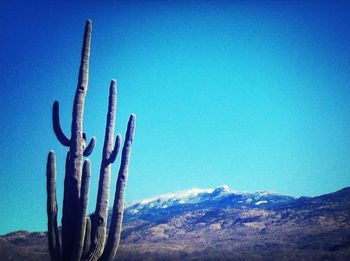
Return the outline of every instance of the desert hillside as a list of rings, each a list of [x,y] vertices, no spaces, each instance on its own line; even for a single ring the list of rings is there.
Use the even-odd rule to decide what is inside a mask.
[[[246,193],[235,192],[224,186],[210,190],[203,190],[195,189],[151,198],[129,204],[126,209],[120,250],[117,255],[118,260],[350,260],[350,188],[345,188],[339,191],[317,197],[307,197],[295,198],[268,192]],[[0,237],[0,255],[2,260],[48,260],[46,233],[31,233],[24,231],[17,231]]]

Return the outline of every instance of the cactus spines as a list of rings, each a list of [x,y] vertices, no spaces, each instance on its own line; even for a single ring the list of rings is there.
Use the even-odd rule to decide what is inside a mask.
[[[50,151],[48,155],[46,172],[47,178],[47,203],[48,225],[48,239],[50,254],[52,260],[60,260],[60,246],[58,230],[57,223],[57,212],[56,187],[56,170],[55,155],[53,151]]]
[[[52,114],[53,128],[57,138],[62,145],[69,148],[66,159],[64,185],[61,245],[57,225],[56,177],[55,156],[53,151],[49,152],[47,163],[47,207],[50,255],[52,260],[62,261],[69,260],[75,261],[84,260],[111,260],[115,256],[119,243],[123,210],[123,199],[130,155],[130,148],[133,139],[135,116],[131,115],[128,123],[116,189],[113,210],[112,226],[110,230],[106,244],[109,193],[111,164],[113,164],[117,156],[121,141],[121,136],[117,135],[114,141],[114,132],[116,113],[116,81],[112,80],[110,85],[107,117],[104,143],[101,162],[98,192],[95,212],[90,217],[86,217],[90,174],[90,161],[83,158],[90,155],[94,148],[96,140],[93,136],[87,145],[87,135],[83,131],[83,119],[84,105],[87,89],[92,23],[89,19],[85,26],[78,81],[73,104],[71,131],[70,139],[63,132],[60,124],[59,111],[59,104],[56,100],[53,105]]]

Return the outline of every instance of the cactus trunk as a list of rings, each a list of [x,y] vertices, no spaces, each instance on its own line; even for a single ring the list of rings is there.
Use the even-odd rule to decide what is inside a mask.
[[[64,201],[62,223],[62,234],[63,260],[69,260],[72,254],[74,242],[76,236],[74,227],[77,221],[80,194],[83,152],[83,144],[85,144],[83,137],[83,121],[84,103],[87,90],[88,78],[88,69],[90,52],[90,48],[92,24],[89,19],[86,23],[85,28],[79,73],[78,83],[73,104],[71,131],[70,148],[69,173],[66,173],[65,180]]]
[[[88,73],[91,39],[92,23],[89,19],[86,24],[85,28],[81,58],[78,83],[73,104],[72,118],[71,131],[71,144],[70,151],[72,158],[71,162],[73,169],[73,176],[75,185],[74,190],[74,195],[75,193],[78,200],[80,195],[81,179],[81,175],[83,152],[83,144],[86,144],[83,140],[83,118],[84,106],[85,98],[88,86]]]

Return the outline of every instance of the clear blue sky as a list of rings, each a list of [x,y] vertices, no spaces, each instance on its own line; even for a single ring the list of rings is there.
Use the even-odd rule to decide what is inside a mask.
[[[130,112],[137,114],[137,124],[126,194],[127,201],[194,187],[207,188],[226,184],[238,191],[270,190],[294,196],[317,195],[334,191],[350,185],[350,6],[340,1],[243,2],[203,1],[116,2],[34,2],[0,1],[0,88],[1,92],[0,151],[0,234],[19,229],[40,231],[46,229],[45,165],[48,149],[54,149],[57,154],[59,208],[61,212],[65,148],[59,144],[52,131],[51,107],[54,100],[60,100],[63,130],[70,130],[72,101],[76,85],[84,22],[88,18],[93,19],[93,29],[89,84],[84,117],[84,128],[88,136],[96,135],[98,142],[92,157],[92,172],[89,210],[94,209],[106,114],[109,82],[114,77],[118,82],[118,104],[117,131],[124,136],[126,122]],[[114,178],[120,163],[113,165]],[[114,191],[115,177],[111,185]]]

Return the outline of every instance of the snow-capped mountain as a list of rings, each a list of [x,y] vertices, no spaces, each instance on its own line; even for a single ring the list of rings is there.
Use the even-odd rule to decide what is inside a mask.
[[[126,206],[121,239],[121,243],[117,255],[117,260],[155,260],[260,260],[350,260],[350,188],[345,188],[336,192],[316,197],[305,197],[295,198],[274,193],[268,192],[244,193],[236,192],[225,186],[212,189],[194,189],[152,197],[148,199],[132,202]],[[0,254],[1,260],[49,260],[46,233],[31,233],[24,231],[17,231],[0,237]]]
[[[269,208],[292,202],[296,200],[295,198],[268,191],[256,192],[252,193],[246,192],[238,192],[231,189],[226,185],[225,185],[212,189],[202,189],[194,188],[187,190],[156,196],[141,200],[132,202],[126,205],[125,212],[125,217],[128,221],[130,219],[141,218],[145,220],[150,220],[164,218],[190,210],[192,211],[198,209],[209,209],[230,207],[243,208],[250,207]]]

